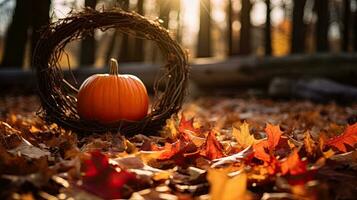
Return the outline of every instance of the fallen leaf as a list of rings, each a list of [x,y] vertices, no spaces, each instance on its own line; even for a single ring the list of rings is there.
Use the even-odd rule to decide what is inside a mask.
[[[309,156],[315,156],[316,154],[317,146],[315,142],[312,138],[310,133],[308,132],[310,131],[306,131],[304,134],[304,146],[306,151]]]
[[[230,172],[226,169],[209,169],[208,172],[207,178],[210,184],[210,195],[212,200],[229,200],[244,199],[246,193],[247,183],[247,175],[243,172],[240,173],[232,178],[228,176],[228,172]]]
[[[352,125],[348,125],[344,132],[342,134],[335,137],[331,138],[325,143],[326,145],[336,147],[339,151],[343,152],[347,152],[346,146],[345,146],[346,144],[352,147],[357,143],[357,123],[356,123]]]
[[[279,125],[272,125],[268,123],[265,129],[265,131],[267,135],[267,141],[269,150],[273,150],[279,143],[280,137],[281,139],[282,131],[280,129]]]
[[[263,141],[261,141],[256,144],[253,145],[254,152],[254,156],[259,159],[266,162],[269,162],[271,158],[271,155],[267,153],[265,149],[268,145],[267,141],[265,140]]]
[[[178,129],[180,133],[198,133],[200,129],[194,128],[193,124],[194,120],[194,118],[192,118],[189,120],[188,120],[184,117],[186,116],[182,114]]]
[[[212,131],[210,131],[207,136],[206,141],[200,148],[200,153],[201,155],[206,157],[211,160],[217,159],[223,157],[224,157],[223,148],[221,144],[217,139],[214,132]]]
[[[122,169],[118,172],[113,166],[109,164],[109,159],[103,154],[97,151],[91,153],[91,158],[84,161],[84,175],[82,179],[82,183],[80,187],[85,190],[92,193],[105,199],[113,199],[128,198],[128,189],[124,186],[130,182],[136,182],[137,180],[135,175]]]
[[[22,138],[22,143],[15,148],[7,151],[15,155],[20,155],[28,156],[26,157],[37,159],[46,156],[50,156],[50,152],[48,151],[43,150],[35,146],[34,146],[29,142],[26,139]]]
[[[181,135],[179,139],[175,142],[171,144],[172,143],[166,143],[164,147],[164,149],[157,159],[162,161],[169,160],[173,160],[176,164],[181,165],[187,164],[189,163],[185,163],[185,160],[193,156],[194,156],[198,149],[197,148],[192,141]]]
[[[276,126],[269,124],[266,125],[265,131],[267,135],[267,139],[266,140],[262,140],[253,145],[253,146],[255,157],[266,162],[269,162],[274,155],[273,152],[275,148],[279,143],[282,133],[278,125]],[[268,153],[265,151],[268,150]]]
[[[240,125],[239,129],[233,126],[233,131],[232,133],[235,138],[240,146],[244,148],[246,148],[249,146],[253,145],[256,141],[253,135],[251,135],[249,129],[249,124],[245,122],[244,123]]]
[[[307,170],[307,161],[302,161],[299,156],[297,150],[294,150],[288,157],[281,162],[281,171],[283,175],[285,175],[289,173],[291,175],[297,175],[305,173]]]

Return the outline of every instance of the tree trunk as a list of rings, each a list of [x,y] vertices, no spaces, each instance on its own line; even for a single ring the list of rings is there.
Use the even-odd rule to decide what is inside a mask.
[[[95,62],[95,44],[94,31],[84,39],[82,40],[81,45],[80,61],[80,65],[81,67],[86,66],[93,66]],[[85,0],[85,7],[95,8],[96,4],[97,4],[97,0]]]
[[[354,40],[353,42],[354,52],[357,52],[357,10],[354,11],[353,27],[353,36],[354,36],[353,40]],[[357,4],[357,0],[355,0],[355,4]]]
[[[169,16],[171,9],[171,1],[173,0],[159,0],[160,8],[159,13],[159,17],[162,21],[162,26],[166,28],[168,28],[169,22]]]
[[[4,53],[3,57],[2,66],[7,67],[22,67],[24,59],[25,48],[28,35],[27,36],[27,31],[30,25],[30,10],[27,8],[31,7],[31,2],[27,0],[26,1],[22,0],[17,0],[15,9],[13,14],[12,21],[7,31],[5,42]]]
[[[235,54],[234,50],[233,41],[233,31],[232,27],[233,23],[233,13],[232,4],[232,0],[228,0],[227,9],[226,14],[227,12],[227,44],[228,56],[231,56]]]
[[[177,15],[175,20],[177,21],[176,34],[176,39],[180,44],[182,39],[181,26],[180,20],[181,12],[181,1],[179,0],[173,0],[171,4],[172,4],[172,8],[177,12]]]
[[[329,0],[315,0],[315,6],[317,14],[316,31],[316,50],[319,52],[325,52],[329,50],[328,34],[329,22]]]
[[[201,0],[200,3],[200,22],[198,38],[197,57],[210,57],[212,52],[211,51],[211,15],[210,17],[211,9],[211,4],[210,0]]]
[[[132,61],[131,54],[131,45],[129,45],[129,39],[130,39],[128,35],[126,34],[122,34],[121,47],[120,49],[118,58],[120,62],[128,62]],[[122,9],[127,10],[129,10],[129,0],[123,0],[121,1],[122,5]],[[122,33],[118,32],[116,33],[120,34]]]
[[[251,4],[250,0],[242,0],[242,6],[240,16],[241,22],[240,41],[240,50],[239,54],[242,55],[247,55],[251,53],[251,29],[250,14],[252,5]]]
[[[343,24],[342,42],[342,49],[345,53],[346,52],[349,50],[350,34],[350,25],[351,19],[350,21],[351,13],[351,1],[349,0],[344,0],[343,3],[344,3]]]
[[[41,29],[49,23],[49,12],[51,1],[49,0],[17,0],[15,10],[13,16],[12,21],[7,31],[5,44],[4,55],[2,63],[2,66],[11,67],[22,67],[24,62],[25,54],[25,50],[26,44],[28,40],[28,31],[30,27],[32,31],[30,43],[30,64],[32,61],[32,55],[40,36]]]
[[[139,38],[135,38],[134,52],[132,52],[132,55],[134,55],[132,60],[135,61],[143,61],[144,59],[144,44],[143,40]],[[138,0],[137,3],[137,12],[142,15],[144,15],[144,0]]]
[[[304,13],[304,9],[306,2],[306,0],[293,0],[294,5],[293,6],[293,22],[291,46],[291,53],[302,53],[304,52],[305,44],[305,28],[303,18]]]
[[[49,14],[51,2],[51,0],[32,0],[32,9],[31,7],[32,14],[32,18],[31,16],[32,22],[32,29],[31,42],[30,63],[32,63],[32,56],[37,44],[37,43],[41,36],[41,30],[48,25],[50,21]]]
[[[265,35],[265,55],[271,55],[272,53],[272,46],[271,29],[271,20],[270,16],[271,10],[270,0],[265,0],[266,5],[267,7],[266,14],[266,18]]]

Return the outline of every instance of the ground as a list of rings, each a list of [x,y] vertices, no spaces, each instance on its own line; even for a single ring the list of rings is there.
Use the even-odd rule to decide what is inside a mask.
[[[129,139],[119,133],[91,134],[81,137],[69,130],[65,130],[55,124],[46,123],[35,114],[41,109],[38,100],[35,96],[0,97],[0,186],[0,199],[109,199],[113,198],[150,199],[309,199],[356,199],[357,189],[357,154],[354,147],[357,140],[357,105],[318,104],[305,101],[281,101],[265,99],[219,98],[207,97],[187,102],[177,116],[173,116],[158,136],[147,136],[151,133],[141,133]]]

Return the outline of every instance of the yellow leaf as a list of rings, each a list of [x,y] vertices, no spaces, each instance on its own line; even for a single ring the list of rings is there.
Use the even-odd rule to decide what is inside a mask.
[[[179,134],[179,133],[176,126],[176,120],[173,118],[171,118],[166,121],[166,126],[164,128],[165,131],[161,132],[161,136],[163,137],[167,137],[173,139],[174,139],[178,138]]]
[[[244,199],[246,195],[247,179],[247,175],[244,173],[240,173],[237,175],[231,178],[228,176],[229,170],[225,169],[214,169],[212,168],[208,170],[208,174],[207,178],[210,184],[210,192],[211,200],[229,200]]]
[[[152,161],[153,160],[159,159],[157,158],[165,151],[161,150],[163,151],[140,151],[135,155],[138,157],[146,164]]]
[[[236,139],[238,143],[242,148],[246,148],[249,146],[253,145],[256,141],[253,135],[250,134],[249,128],[249,124],[245,122],[244,123],[240,125],[239,129],[233,126],[233,135]]]
[[[169,179],[170,177],[171,175],[172,177],[172,173],[168,171],[161,171],[163,172],[158,172],[153,175],[152,179],[155,181],[157,181],[164,180],[164,181]]]
[[[331,149],[328,150],[324,152],[322,152],[325,159],[326,157],[326,159],[331,157],[336,154],[335,153],[332,149]]]
[[[306,152],[311,156],[314,156],[316,153],[317,145],[316,145],[314,140],[312,138],[310,133],[308,132],[310,131],[306,131],[304,134],[304,144]]]
[[[37,133],[42,131],[36,127],[32,125],[31,124],[31,128],[28,130],[32,133]]]

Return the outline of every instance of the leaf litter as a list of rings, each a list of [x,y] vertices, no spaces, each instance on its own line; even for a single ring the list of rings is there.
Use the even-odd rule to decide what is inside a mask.
[[[357,114],[357,105],[341,106],[334,104],[315,104],[305,101],[289,101],[281,102],[263,99],[204,98],[188,102],[177,116],[173,116],[158,136],[146,136],[142,132],[131,138],[127,138],[118,133],[93,134],[79,138],[76,133],[63,129],[55,124],[47,124],[34,114],[39,107],[38,100],[34,97],[19,96],[21,97],[3,97],[0,101],[0,183],[3,187],[0,192],[0,199],[186,199],[210,199],[214,200],[255,199],[355,199],[357,184],[357,122],[351,119]]]

